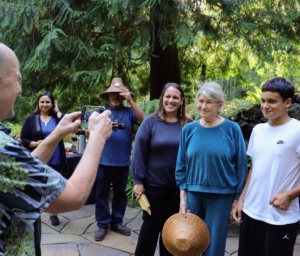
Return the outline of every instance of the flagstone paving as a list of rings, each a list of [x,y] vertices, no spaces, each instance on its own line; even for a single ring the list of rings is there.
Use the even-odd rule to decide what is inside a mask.
[[[42,216],[42,256],[92,256],[96,255],[107,256],[125,256],[133,255],[136,245],[140,228],[142,223],[142,209],[136,204],[127,207],[124,219],[124,224],[132,231],[130,236],[122,236],[115,232],[108,230],[107,234],[104,240],[99,242],[94,241],[94,233],[97,229],[94,212],[95,210],[95,205],[86,205],[81,209],[76,211],[60,214],[59,213],[60,224],[55,227],[51,225],[49,218],[49,214],[43,213]],[[239,229],[238,223],[232,223],[228,225],[228,231],[226,245],[226,251],[224,256],[237,256]],[[298,235],[294,251],[294,256],[300,256],[300,237]],[[155,256],[160,256],[157,248]]]

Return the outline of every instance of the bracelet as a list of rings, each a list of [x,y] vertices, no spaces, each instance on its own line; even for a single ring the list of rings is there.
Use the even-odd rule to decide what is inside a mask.
[[[36,148],[36,142],[33,142],[33,147]]]
[[[61,114],[61,111],[59,110],[55,113],[59,113],[60,112]]]

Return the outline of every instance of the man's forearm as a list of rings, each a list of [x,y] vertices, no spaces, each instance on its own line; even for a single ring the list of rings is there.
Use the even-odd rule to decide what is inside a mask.
[[[141,123],[145,117],[145,114],[141,108],[132,100],[128,101],[128,103],[129,103],[137,118],[139,122],[140,123]]]
[[[67,181],[66,186],[62,193],[50,204],[46,210],[47,212],[56,213],[69,211],[78,209],[83,206],[89,194],[94,183],[98,168],[100,158],[105,142],[110,136],[112,132],[112,125],[109,116],[112,112],[107,110],[100,114],[94,111],[89,119],[90,134],[89,141],[85,149],[85,151],[71,178]],[[64,118],[57,127],[61,125],[64,120],[66,124],[71,124],[71,127],[63,132],[64,135],[71,133],[78,129],[78,125],[80,121],[77,120],[80,113],[79,111],[71,120],[75,123],[69,122],[71,115],[68,120]]]
[[[244,199],[249,187],[250,182],[252,173],[252,168],[251,168],[248,173],[248,174],[245,185],[241,194],[238,200],[242,202],[244,202]]]
[[[105,143],[105,139],[101,138],[96,138],[90,137],[81,160],[78,165],[73,174],[68,181],[73,184],[80,194],[87,198],[94,183],[96,176],[99,164],[100,157]]]
[[[300,196],[300,186],[296,186],[298,187],[295,187],[292,189],[286,192],[289,197],[291,200],[295,199],[295,198]]]
[[[42,162],[46,163],[49,161],[53,154],[60,140],[62,139],[56,131],[53,131],[47,138],[43,140],[41,144],[30,154],[33,156],[37,156]]]
[[[98,168],[100,158],[103,148],[105,144],[105,139],[101,138],[96,138],[91,136],[82,157],[73,174],[67,182],[66,188],[63,192],[46,210],[46,212],[57,213],[65,212],[78,209],[83,206],[91,190],[95,180]]]

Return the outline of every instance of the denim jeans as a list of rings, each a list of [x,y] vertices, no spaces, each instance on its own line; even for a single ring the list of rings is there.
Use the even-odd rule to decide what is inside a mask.
[[[129,170],[129,166],[122,167],[110,166],[99,165],[96,181],[96,205],[95,214],[98,227],[102,228],[107,229],[111,226],[119,226],[123,224],[123,219],[127,204],[127,198],[125,190],[128,179]],[[110,215],[109,203],[108,201],[109,197],[110,187],[111,183],[113,189],[112,210]]]

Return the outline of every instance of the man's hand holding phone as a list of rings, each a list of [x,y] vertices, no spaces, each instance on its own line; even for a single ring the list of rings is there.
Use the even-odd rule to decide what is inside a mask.
[[[84,105],[83,107],[82,105],[81,121],[82,123],[87,122],[88,122],[89,118],[92,114],[94,112],[96,112],[100,114],[104,112],[105,111],[105,107],[101,106]]]

